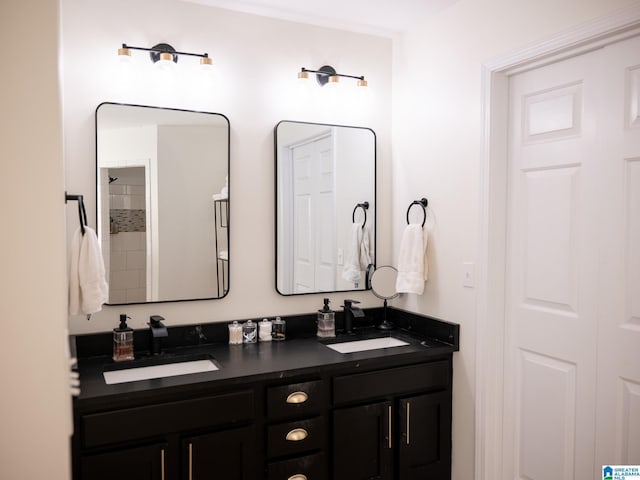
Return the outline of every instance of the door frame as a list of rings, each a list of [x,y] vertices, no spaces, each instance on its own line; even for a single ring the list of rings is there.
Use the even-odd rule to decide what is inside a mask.
[[[475,480],[498,480],[502,476],[504,359],[506,238],[508,114],[509,76],[524,71],[571,57],[640,34],[640,3],[595,20],[567,30],[537,45],[491,59],[482,65],[481,131],[480,200],[480,220],[478,270],[478,292],[476,310],[477,327],[476,331]]]

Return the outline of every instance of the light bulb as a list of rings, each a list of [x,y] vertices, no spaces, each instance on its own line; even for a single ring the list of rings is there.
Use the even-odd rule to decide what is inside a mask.
[[[200,66],[199,71],[201,77],[207,79],[207,81],[213,80],[217,74],[216,70],[213,65],[211,58],[207,57],[202,57],[200,60]]]
[[[175,68],[176,64],[174,60],[174,54],[167,52],[161,52],[159,55],[159,59],[156,63],[156,67],[162,70],[171,70]]]
[[[123,47],[118,49],[118,58],[121,63],[129,63],[131,60],[131,51],[128,47]]]
[[[208,72],[213,70],[213,63],[211,58],[207,56],[205,56],[200,58],[200,62],[201,70],[205,72]]]
[[[324,86],[325,89],[329,90],[333,90],[337,88],[339,83],[339,76],[335,75],[330,75],[327,80],[327,82]]]

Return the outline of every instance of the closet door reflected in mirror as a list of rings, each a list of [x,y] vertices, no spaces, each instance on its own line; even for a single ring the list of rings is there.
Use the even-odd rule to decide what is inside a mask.
[[[110,103],[103,103],[96,110],[97,204],[98,234],[102,248],[109,286],[109,305],[121,304],[221,298],[227,294],[229,286],[229,194],[228,187],[229,165],[229,121],[223,114]]]
[[[376,214],[376,139],[374,131],[368,128],[286,121],[282,121],[275,127],[276,231],[276,289],[282,295],[361,290],[367,289],[365,272],[368,264],[375,264]]]

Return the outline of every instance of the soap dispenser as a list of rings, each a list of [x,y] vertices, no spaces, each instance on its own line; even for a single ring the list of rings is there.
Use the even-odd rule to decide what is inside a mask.
[[[120,323],[119,327],[113,330],[113,360],[117,362],[129,360],[134,360],[134,351],[133,330],[127,325],[126,321],[129,317],[125,314],[120,314]]]
[[[317,337],[324,338],[335,337],[335,312],[329,308],[329,299],[324,297],[324,305],[322,309],[318,310],[317,319]]]

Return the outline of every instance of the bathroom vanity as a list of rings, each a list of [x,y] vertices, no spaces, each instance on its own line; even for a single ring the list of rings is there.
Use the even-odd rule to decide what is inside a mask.
[[[458,325],[395,310],[391,318],[405,327],[386,334],[362,328],[358,335],[321,341],[308,334],[278,342],[237,345],[216,342],[171,349],[164,354],[170,360],[202,355],[211,357],[219,370],[193,374],[107,385],[102,372],[112,364],[108,356],[80,357],[81,392],[74,405],[73,467],[75,480],[126,479],[267,479],[271,480],[362,479],[409,479],[450,478],[451,446],[452,353],[458,350]],[[328,347],[328,343],[359,340],[390,335],[403,345],[360,351],[342,353]],[[314,325],[311,318],[288,319],[288,324]]]

